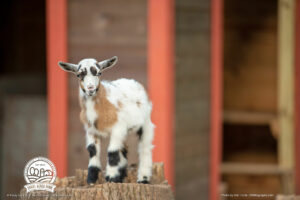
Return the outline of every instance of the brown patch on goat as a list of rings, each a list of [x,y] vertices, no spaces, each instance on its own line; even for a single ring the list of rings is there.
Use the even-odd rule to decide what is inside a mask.
[[[95,104],[95,109],[98,114],[99,112],[99,116],[97,120],[97,129],[101,131],[104,131],[109,128],[117,122],[117,108],[112,104],[108,101],[105,87],[100,83],[99,87],[99,91],[97,93],[96,99],[98,100]]]
[[[118,108],[120,108],[120,110],[123,106],[122,102],[118,101],[117,104],[118,104]]]
[[[97,123],[98,123],[96,119],[93,124],[96,129],[97,129],[98,125]]]
[[[85,90],[84,87],[81,80],[80,82],[79,80],[80,87],[85,94]]]
[[[80,96],[79,100],[81,109],[80,115],[80,119],[83,124],[88,124],[88,121],[86,115],[85,99],[86,98],[81,98]]]
[[[100,143],[100,139],[99,136],[95,135],[94,136],[93,135],[94,139],[96,145],[99,141]]]
[[[136,102],[136,103],[139,108],[141,106],[141,102],[139,101]]]

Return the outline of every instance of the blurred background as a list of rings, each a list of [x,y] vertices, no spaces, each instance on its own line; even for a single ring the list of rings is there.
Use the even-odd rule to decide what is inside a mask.
[[[218,199],[219,194],[245,194],[294,194],[300,192],[299,176],[296,169],[299,165],[300,153],[298,119],[299,109],[297,109],[300,92],[295,85],[300,81],[299,42],[299,0],[168,0],[160,2],[156,0],[66,0],[64,9],[58,10],[61,4],[51,0],[12,0],[3,2],[1,7],[0,80],[0,173],[1,179],[0,187],[1,197],[18,193],[24,185],[23,170],[28,160],[37,156],[48,156],[49,145],[54,145],[47,138],[56,137],[60,142],[60,128],[49,129],[49,125],[55,121],[55,116],[49,119],[49,92],[61,91],[60,86],[52,87],[50,79],[61,83],[60,77],[65,78],[66,94],[59,97],[66,101],[67,120],[60,122],[66,124],[66,144],[58,148],[66,157],[59,155],[68,164],[61,164],[50,156],[59,171],[61,166],[65,167],[62,174],[72,176],[77,168],[86,169],[88,162],[88,154],[85,148],[85,133],[79,119],[78,84],[76,76],[63,75],[56,65],[57,61],[66,59],[70,62],[77,63],[83,58],[90,57],[100,60],[116,55],[120,58],[116,67],[104,73],[103,78],[110,80],[122,77],[136,79],[148,88],[154,99],[155,120],[159,134],[164,135],[156,140],[155,161],[166,161],[167,177],[175,189],[176,199]],[[46,39],[62,31],[49,24],[51,16],[56,20],[66,20],[65,52],[59,57],[60,49],[55,50],[57,44]],[[129,136],[129,164],[137,163],[136,136]],[[163,80],[170,80],[171,86],[151,88],[152,82],[165,83],[153,75],[157,73],[163,73]],[[173,108],[164,110],[158,91],[169,88],[175,92],[165,90],[167,102]],[[166,39],[151,37],[164,29],[154,25],[160,21],[166,22],[168,30],[163,33]],[[160,60],[156,58],[152,51],[164,51],[164,44],[168,45],[166,57]],[[167,124],[167,129],[160,129],[165,125],[159,122],[159,116],[167,117],[172,123]],[[104,156],[107,143],[105,138],[102,147]],[[163,64],[167,64],[168,70],[162,71]],[[103,167],[107,159],[102,156]],[[55,114],[65,111],[56,109]],[[170,7],[159,8],[160,4]],[[159,11],[164,13],[160,19]],[[52,58],[56,51],[58,57]],[[54,100],[53,104],[61,104]],[[216,115],[211,110],[217,110]]]

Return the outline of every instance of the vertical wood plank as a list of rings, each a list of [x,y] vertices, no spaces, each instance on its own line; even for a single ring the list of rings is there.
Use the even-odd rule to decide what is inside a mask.
[[[211,122],[210,151],[210,200],[215,200],[219,199],[219,193],[218,189],[220,184],[220,173],[221,151],[222,129],[222,92],[223,88],[222,84],[223,80],[223,41],[223,0],[212,0],[211,3],[211,114],[210,118]]]
[[[295,41],[296,39],[295,46],[295,97],[295,144],[294,142],[295,148],[295,154],[294,159],[295,157],[295,191],[296,195],[300,195],[300,143],[300,0],[296,0],[296,14]]]
[[[46,18],[47,28],[46,32],[47,36],[47,74],[48,106],[48,156],[54,163],[57,169],[57,173],[59,177],[67,176],[67,106],[68,108],[67,99],[67,74],[58,68],[57,62],[61,60],[66,62],[67,58],[67,39],[66,35],[67,29],[67,0],[46,0]]]
[[[209,164],[210,160],[209,152],[210,144],[210,98],[210,72],[211,68],[210,63],[210,48],[211,28],[210,21],[211,9],[211,0],[176,0],[176,18],[175,28],[176,26],[175,53],[175,122],[175,165],[176,197],[177,200],[196,199],[209,199],[209,174],[210,168]]]
[[[279,109],[278,107],[279,115],[279,125],[280,129],[279,140],[279,163],[282,167],[291,168],[294,166],[294,126],[294,61],[294,36],[295,0],[279,0],[279,21],[278,27],[279,39],[278,46],[279,44],[278,53],[278,64],[279,92],[278,90],[279,98]]]
[[[150,97],[153,103],[153,111],[152,118],[156,126],[154,144],[155,145],[154,152],[154,161],[158,162],[162,160],[165,164],[165,170],[166,178],[170,184],[174,186],[174,167],[173,128],[174,86],[174,9],[174,0],[148,0],[148,80]]]

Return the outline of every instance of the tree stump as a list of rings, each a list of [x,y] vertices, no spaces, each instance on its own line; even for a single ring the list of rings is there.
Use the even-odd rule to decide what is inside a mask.
[[[86,182],[87,174],[87,170],[76,170],[76,173],[74,177],[57,178],[55,182],[56,187],[54,193],[49,192],[45,191],[37,191],[26,193],[25,187],[21,191],[21,199],[24,200],[40,199],[47,200],[94,200],[98,199],[102,200],[129,200],[133,199],[152,200],[170,200],[174,199],[174,197],[170,186],[165,179],[164,174],[164,169],[162,163],[155,163],[152,168],[153,174],[151,179],[150,184],[137,184],[136,181],[137,170],[136,166],[128,167],[128,175],[125,179],[123,183],[107,183],[104,178],[105,177],[104,172],[100,172],[98,180],[94,185],[88,185]]]
[[[300,200],[300,196],[290,195],[277,195],[276,198],[276,200]]]

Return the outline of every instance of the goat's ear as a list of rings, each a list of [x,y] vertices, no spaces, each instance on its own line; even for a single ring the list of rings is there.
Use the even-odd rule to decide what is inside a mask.
[[[113,57],[100,62],[98,62],[98,66],[102,72],[103,70],[104,72],[104,70],[109,68],[113,66],[117,63],[118,59],[118,57],[116,56]]]
[[[58,64],[63,70],[68,72],[72,72],[74,73],[78,71],[78,65],[75,64],[62,62],[60,62],[62,61],[58,62]]]

